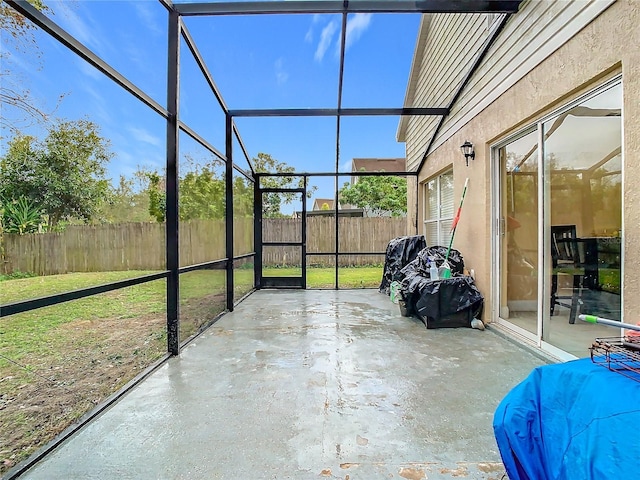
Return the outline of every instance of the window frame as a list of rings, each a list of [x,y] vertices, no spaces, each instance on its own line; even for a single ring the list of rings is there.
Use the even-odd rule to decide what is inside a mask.
[[[435,224],[437,233],[437,245],[447,245],[450,239],[450,232],[445,231],[444,226],[445,222],[452,222],[454,217],[455,210],[453,193],[451,196],[451,203],[450,207],[451,215],[447,216],[442,215],[443,210],[447,210],[443,208],[442,189],[442,180],[444,176],[450,176],[452,184],[454,178],[453,169],[451,168],[429,179],[423,183],[423,233],[428,243],[427,226]],[[429,185],[434,181],[436,185],[437,205],[437,217],[427,217],[429,211],[428,207],[429,197]]]

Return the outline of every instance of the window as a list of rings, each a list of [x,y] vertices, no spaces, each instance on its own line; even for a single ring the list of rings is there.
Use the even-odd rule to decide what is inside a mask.
[[[437,245],[448,246],[454,211],[453,171],[449,171],[428,181],[424,186],[424,234],[428,245],[431,246]]]

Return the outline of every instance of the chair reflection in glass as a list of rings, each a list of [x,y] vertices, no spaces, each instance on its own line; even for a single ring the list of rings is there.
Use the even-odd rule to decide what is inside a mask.
[[[550,314],[554,316],[556,304],[570,309],[569,318],[569,323],[574,324],[579,309],[582,302],[582,291],[584,287],[585,270],[584,251],[583,243],[577,237],[575,225],[563,225],[559,226],[551,226],[552,279],[551,284],[551,291]],[[558,295],[558,275],[559,275],[571,275],[573,278],[571,295]]]

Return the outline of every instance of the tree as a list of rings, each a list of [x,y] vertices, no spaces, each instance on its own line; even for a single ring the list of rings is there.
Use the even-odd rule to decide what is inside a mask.
[[[196,164],[195,168],[189,171],[179,179],[179,219],[183,221],[195,219],[222,219],[225,215],[225,185],[223,173],[216,173],[217,160],[203,166],[198,166],[188,154],[185,159],[185,164]],[[165,221],[166,207],[165,179],[159,172],[144,172],[149,184],[147,191],[149,199],[149,213],[156,221],[161,222]]]
[[[339,198],[342,203],[354,205],[365,210],[374,216],[382,216],[386,211],[393,216],[400,216],[407,211],[407,184],[406,179],[400,177],[390,176],[370,176],[366,177],[360,177],[357,183],[351,184],[347,182],[339,192]]]
[[[243,176],[238,176],[234,178],[233,186],[234,190],[233,192],[234,196],[234,218],[247,217],[253,217],[254,196],[253,185],[251,181]]]
[[[179,220],[202,219],[220,219],[225,217],[225,183],[223,178],[217,176],[213,165],[207,165],[202,168],[189,172],[180,180],[179,189]]]
[[[147,222],[152,220],[149,211],[149,195],[147,191],[149,180],[145,177],[142,185],[138,185],[137,171],[135,177],[130,179],[120,174],[118,185],[110,188],[109,201],[104,204],[100,212],[101,219],[109,223],[142,222]]]
[[[28,124],[32,121],[41,122],[48,121],[51,113],[44,110],[33,97],[24,78],[23,78],[10,68],[12,61],[10,50],[40,57],[40,52],[32,31],[36,30],[36,26],[15,10],[0,0],[0,29],[3,33],[3,47],[0,51],[0,99],[3,107],[14,111],[15,115],[8,115],[5,110],[0,118],[0,126],[16,134],[21,124]],[[43,12],[51,12],[50,8],[46,6],[42,0],[28,0],[34,7]],[[41,63],[36,69],[41,69]],[[58,100],[58,105],[61,100],[62,95]]]
[[[164,179],[156,172],[146,173],[149,181],[148,196],[149,194],[149,214],[159,223],[165,221],[166,213],[166,205],[165,184]]]
[[[109,190],[109,183],[105,176],[106,171],[105,166],[113,155],[109,150],[109,142],[100,136],[99,127],[90,121],[84,119],[76,121],[62,121],[51,127],[45,139],[41,142],[30,136],[16,136],[9,143],[8,151],[0,160],[0,195],[10,201],[25,197],[36,205],[47,215],[50,228],[55,228],[61,220],[77,219],[87,222],[95,218],[102,203],[108,200]]]
[[[263,217],[267,218],[280,217],[284,216],[281,212],[281,208],[283,204],[290,204],[297,198],[297,194],[287,193],[264,193],[262,198],[263,202]],[[258,153],[257,157],[253,158],[252,162],[256,173],[291,173],[295,172],[295,168],[277,160],[265,153]],[[287,176],[261,177],[260,184],[260,188],[302,188],[305,180],[301,177]],[[317,187],[313,186],[307,188],[307,198],[311,198]]]
[[[0,1],[0,28],[16,41],[22,40],[26,40],[27,43],[35,43],[32,37],[28,39],[32,29],[37,28],[23,16],[15,10],[7,5],[2,1]],[[42,12],[49,10],[42,0],[29,0],[29,3]]]
[[[223,172],[220,168],[220,161],[215,159],[202,166],[202,162],[196,162],[190,155],[185,155],[184,164],[192,166],[190,170],[179,179],[179,220],[224,218],[226,210],[225,180]],[[149,198],[149,214],[161,223],[165,220],[165,208],[166,204],[164,176],[155,171],[144,173],[149,182],[148,194]],[[237,175],[233,180],[234,218],[253,216],[253,188],[249,180]],[[295,194],[266,193],[264,196],[263,217],[282,217],[281,205],[291,203],[295,198]],[[267,154],[261,153],[253,161],[257,172],[276,172],[285,173],[294,172],[294,168],[276,160]],[[262,177],[262,188],[293,188],[302,186],[303,178],[296,182],[295,177]],[[309,189],[308,197],[314,192],[316,186]]]

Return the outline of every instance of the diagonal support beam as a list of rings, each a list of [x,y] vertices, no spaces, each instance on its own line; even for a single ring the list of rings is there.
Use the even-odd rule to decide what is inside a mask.
[[[226,114],[229,110],[209,70],[192,37],[183,22],[181,24],[181,34],[187,46],[191,52],[201,72],[223,111]]]

